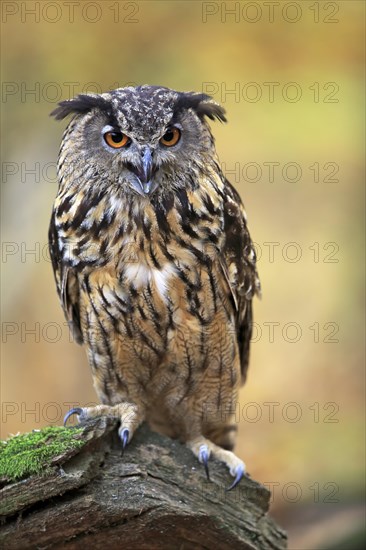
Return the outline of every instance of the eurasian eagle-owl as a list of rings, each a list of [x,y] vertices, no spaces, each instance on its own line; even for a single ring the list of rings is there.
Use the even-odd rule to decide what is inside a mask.
[[[86,346],[95,388],[102,404],[95,407],[71,409],[64,419],[75,413],[81,419],[105,415],[117,417],[120,421],[119,434],[124,448],[145,419],[157,430],[186,442],[208,472],[208,460],[211,453],[227,465],[236,485],[245,471],[245,464],[232,452],[237,428],[233,419],[239,386],[246,378],[252,319],[252,298],[259,290],[254,250],[246,224],[246,217],[240,197],[222,173],[207,119],[226,121],[224,109],[205,94],[179,92],[156,86],[138,86],[118,89],[107,93],[84,95],[60,103],[52,114],[59,120],[74,114],[64,134],[58,161],[59,190],[54,205],[49,234],[50,247],[57,288],[66,317],[76,340]]]

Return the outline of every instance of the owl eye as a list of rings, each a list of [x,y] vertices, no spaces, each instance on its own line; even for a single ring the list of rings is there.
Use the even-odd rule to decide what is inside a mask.
[[[181,135],[181,134],[180,130],[176,127],[170,127],[166,132],[160,140],[160,143],[167,147],[170,147],[176,145],[180,139]]]
[[[106,142],[110,147],[115,148],[120,148],[124,147],[130,143],[130,138],[124,134],[120,132],[114,131],[109,131],[104,134],[104,138]]]

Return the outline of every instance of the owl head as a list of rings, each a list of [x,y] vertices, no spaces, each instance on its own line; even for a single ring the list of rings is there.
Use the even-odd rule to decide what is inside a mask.
[[[77,180],[104,187],[117,193],[128,193],[148,199],[154,196],[182,187],[195,186],[197,171],[204,172],[208,164],[212,163],[215,156],[214,143],[206,118],[226,121],[225,110],[208,95],[191,92],[179,92],[163,87],[143,85],[145,86],[120,88],[106,93],[81,95],[63,102],[51,113],[58,121],[70,115],[74,116],[65,132],[60,154],[59,169],[73,176],[74,185]],[[81,174],[87,174],[87,179],[81,178]]]

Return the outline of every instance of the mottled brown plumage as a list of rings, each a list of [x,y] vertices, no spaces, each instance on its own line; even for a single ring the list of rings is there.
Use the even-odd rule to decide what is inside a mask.
[[[58,119],[74,115],[64,134],[58,162],[59,190],[54,205],[49,234],[51,253],[58,291],[65,314],[76,340],[86,346],[95,388],[102,403],[99,407],[72,410],[82,418],[105,414],[116,416],[121,420],[120,434],[124,447],[144,419],[162,432],[185,441],[205,466],[211,452],[227,464],[237,483],[245,466],[232,452],[236,427],[232,419],[240,384],[246,377],[251,331],[251,302],[259,287],[254,251],[247,227],[244,209],[238,194],[222,174],[206,118],[225,120],[224,110],[207,95],[176,92],[163,87],[142,86],[137,88],[124,88],[100,95],[83,95],[60,104],[53,114]]]

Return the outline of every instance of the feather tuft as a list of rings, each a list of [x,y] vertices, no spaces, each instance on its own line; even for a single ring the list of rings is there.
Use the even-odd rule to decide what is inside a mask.
[[[213,120],[217,119],[222,122],[227,122],[225,114],[225,109],[220,105],[214,101],[212,97],[206,94],[200,94],[192,92],[180,93],[175,108],[175,113],[183,109],[193,109],[202,120],[206,115],[209,119]]]
[[[99,95],[93,95],[81,94],[76,97],[70,100],[61,101],[58,105],[58,107],[50,113],[50,116],[54,116],[56,120],[61,120],[65,118],[70,114],[84,114],[91,111],[92,109],[97,108],[107,112],[110,108],[110,103],[104,98]]]

